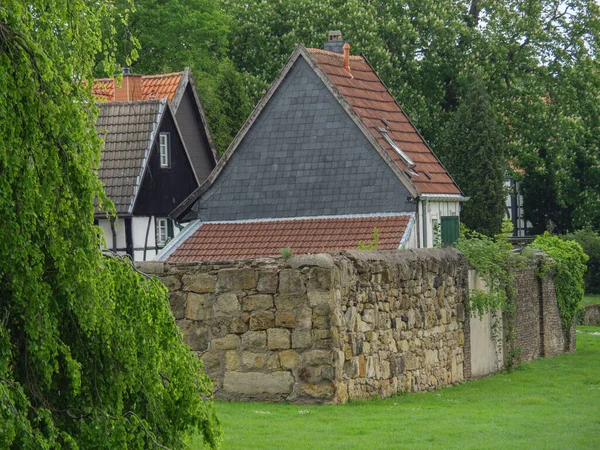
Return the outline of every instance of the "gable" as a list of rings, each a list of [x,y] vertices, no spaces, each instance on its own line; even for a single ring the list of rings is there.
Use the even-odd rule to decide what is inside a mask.
[[[197,180],[171,111],[167,108],[158,128],[148,159],[133,210],[133,215],[149,215],[165,217],[198,186]],[[161,167],[160,160],[159,141],[158,137],[160,133],[169,133],[171,164],[169,168]]]
[[[308,49],[309,56],[325,74],[357,116],[394,162],[402,171],[409,171],[400,156],[383,136],[379,129],[385,129],[393,142],[415,163],[411,181],[420,194],[444,194],[462,196],[461,191],[434,153],[414,126],[364,56],[351,56],[349,61],[350,73],[345,70],[343,55],[317,49]]]
[[[202,221],[293,217],[415,211],[416,205],[406,201],[411,195],[387,163],[378,153],[303,57],[299,56],[236,148],[213,183],[201,196],[193,208]]]
[[[178,104],[176,112],[176,118],[182,135],[198,178],[201,183],[206,179],[215,166],[215,163],[207,135],[198,108],[195,103],[194,95],[191,84],[188,83],[182,96]]]

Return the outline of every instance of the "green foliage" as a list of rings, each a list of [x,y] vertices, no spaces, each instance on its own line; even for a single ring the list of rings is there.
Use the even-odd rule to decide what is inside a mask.
[[[535,0],[527,1],[480,2],[475,0],[401,1],[277,0],[218,0],[231,19],[229,55],[238,70],[244,73],[252,103],[256,101],[281,68],[296,44],[322,48],[328,30],[340,29],[351,45],[353,54],[365,53],[388,87],[435,150],[444,151],[443,133],[461,103],[461,93],[470,92],[474,72],[486,86],[491,108],[501,120],[501,131],[506,150],[504,157],[526,171],[523,187],[526,213],[534,225],[534,231],[545,230],[549,222],[562,231],[600,223],[600,170],[596,160],[600,141],[600,67],[596,57],[600,40],[600,8],[596,1]],[[494,196],[480,200],[489,207],[489,217],[497,218],[497,198],[501,193],[494,181],[490,181]],[[489,218],[483,231],[491,237],[500,224]],[[491,163],[492,180],[498,180],[498,166],[495,158]],[[468,142],[460,142],[455,151],[461,151]]]
[[[480,77],[473,77],[466,86],[467,90],[466,94],[460,101],[458,108],[446,124],[439,141],[438,151],[443,162],[465,194],[470,197],[469,201],[461,206],[461,219],[467,227],[474,231],[491,237],[499,233],[505,211],[505,193],[504,188],[506,159],[504,137],[495,112],[492,107],[486,88]]]
[[[281,256],[286,260],[290,258],[291,257],[293,253],[293,249],[291,248],[281,248],[280,251]]]
[[[377,227],[373,228],[373,233],[371,241],[364,243],[363,241],[359,241],[357,248],[357,250],[377,250],[379,246],[379,232]]]
[[[502,224],[502,232],[493,238],[476,232],[470,232],[464,225],[461,230],[461,235],[455,247],[467,257],[469,263],[486,284],[487,290],[474,289],[470,292],[469,305],[472,312],[481,318],[486,313],[491,313],[497,322],[496,314],[500,309],[503,313],[504,325],[503,331],[505,344],[505,370],[510,371],[515,369],[519,362],[520,349],[513,346],[516,335],[514,328],[516,288],[516,272],[525,267],[531,256],[530,252],[516,253],[512,251],[512,246],[508,240],[512,233],[513,226],[509,219],[503,219]],[[495,339],[498,345],[502,338],[495,334]]]
[[[135,272],[127,262],[101,255],[99,227],[93,226],[95,198],[101,207],[108,203],[96,174],[99,165],[101,143],[95,132],[96,109],[91,94],[92,69],[99,50],[107,47],[106,25],[118,20],[110,3],[75,0],[32,1],[7,0],[0,4],[0,195],[0,213],[3,219],[0,229],[0,379],[0,448],[100,448],[183,447],[185,434],[200,433],[209,445],[219,444],[220,430],[210,399],[210,382],[184,345],[171,314],[164,286]],[[114,60],[107,57],[105,67],[114,66]]]
[[[244,123],[251,112],[250,103],[247,95],[243,77],[235,68],[229,60],[225,59],[219,66],[217,75],[213,78],[203,75],[198,84],[199,92],[205,108],[213,139],[219,155],[224,153]]]
[[[563,236],[563,239],[568,240],[574,240],[580,244],[584,252],[589,258],[587,262],[587,269],[584,278],[586,294],[591,293],[600,294],[600,237],[597,232],[590,229],[585,229]]]
[[[219,62],[226,55],[228,42],[229,22],[227,15],[219,8],[216,2],[208,0],[171,0],[167,1],[145,0],[134,0],[135,7],[127,16],[125,21],[116,23],[116,33],[113,39],[117,63],[124,64],[132,48],[138,47],[137,58],[131,65],[135,72],[149,74],[179,71],[188,66],[198,71],[213,73]],[[121,10],[127,7],[130,0],[115,0],[115,9]]]
[[[481,317],[485,313],[499,310],[508,311],[515,296],[515,272],[526,265],[529,256],[513,252],[512,247],[508,239],[512,231],[512,224],[506,218],[502,223],[502,232],[493,238],[476,232],[471,232],[463,226],[460,237],[455,247],[465,255],[469,263],[477,272],[486,284],[489,291],[473,290],[470,297],[470,305],[473,311]]]
[[[550,271],[557,271],[553,277],[563,329],[565,333],[569,332],[573,319],[582,302],[584,291],[584,276],[588,257],[584,252],[580,244],[574,240],[564,240],[546,233],[541,236],[537,236],[531,247],[538,249],[551,258],[544,263],[542,276]]]

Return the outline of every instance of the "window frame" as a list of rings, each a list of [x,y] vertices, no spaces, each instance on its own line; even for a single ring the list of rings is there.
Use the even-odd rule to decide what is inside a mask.
[[[160,132],[159,135],[159,160],[161,168],[171,168],[171,144],[170,133],[166,132]]]
[[[169,239],[168,232],[168,218],[156,218],[155,221],[156,245],[159,246],[165,246]],[[164,227],[164,239],[161,239],[163,232]]]

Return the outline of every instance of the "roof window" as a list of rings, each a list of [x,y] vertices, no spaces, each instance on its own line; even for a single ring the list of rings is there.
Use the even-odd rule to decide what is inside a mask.
[[[377,129],[386,141],[394,150],[400,157],[403,162],[411,172],[416,166],[416,163],[413,162],[404,151],[400,149],[400,148],[391,138],[388,133],[387,129],[381,127],[377,127]]]

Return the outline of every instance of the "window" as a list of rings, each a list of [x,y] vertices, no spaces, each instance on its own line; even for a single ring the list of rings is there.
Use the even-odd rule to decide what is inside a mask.
[[[169,133],[160,133],[159,136],[160,158],[160,164],[161,168],[171,168],[170,142],[170,137]]]
[[[459,216],[441,216],[441,242],[443,247],[448,247],[453,246],[458,239],[459,235]]]
[[[171,219],[165,218],[156,218],[156,245],[160,247],[164,246],[174,235],[173,232],[173,223]]]

